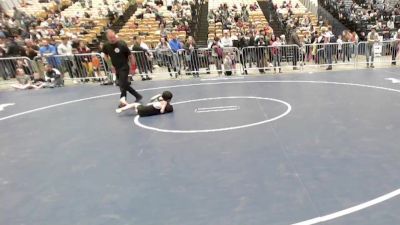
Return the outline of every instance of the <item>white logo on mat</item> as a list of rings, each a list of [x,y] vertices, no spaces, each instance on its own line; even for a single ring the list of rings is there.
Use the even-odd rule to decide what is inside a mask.
[[[7,103],[5,104],[0,104],[0,111],[2,111],[6,108],[5,107],[11,106],[16,104],[14,103]]]
[[[400,83],[400,80],[395,78],[385,78],[385,80],[388,80],[392,82],[393,83]]]

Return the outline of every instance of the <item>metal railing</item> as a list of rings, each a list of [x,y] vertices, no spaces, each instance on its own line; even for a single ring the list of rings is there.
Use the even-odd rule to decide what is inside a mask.
[[[245,74],[248,74],[248,71],[257,70],[261,73],[265,73],[265,70],[269,70],[274,69],[275,73],[277,70],[281,73],[282,68],[288,67],[292,67],[295,69],[299,69],[301,65],[301,59],[300,48],[296,45],[280,45],[278,46],[267,46],[247,47],[243,48],[241,52],[241,62]]]
[[[357,50],[358,48],[357,52],[356,63],[359,65],[374,66],[374,64],[388,64],[386,63],[395,64],[400,60],[398,56],[400,56],[399,52],[400,44],[400,40],[390,40],[388,41],[383,41],[370,43],[366,42],[362,42],[358,43]]]
[[[110,73],[110,68],[109,64],[105,61],[103,56],[99,53],[87,53],[85,54],[61,55],[50,55],[38,56],[33,59],[35,63],[41,76],[44,76],[45,65],[50,64],[54,68],[58,69],[63,75],[64,79],[69,79],[85,81],[92,80],[99,80],[112,79]]]
[[[16,71],[17,67],[23,69],[25,74],[33,76],[36,71],[37,71],[33,62],[27,57],[7,57],[5,58],[0,58],[0,76],[5,80],[7,80],[11,78],[15,78]]]
[[[302,68],[304,69],[308,67],[323,66],[348,65],[355,65],[355,55],[357,47],[354,43],[347,42],[345,43],[321,43],[307,44],[301,47],[300,46],[300,50],[302,55],[302,60],[303,64]]]
[[[377,65],[388,65],[395,64],[400,61],[400,40],[391,40],[372,43],[363,42],[357,43],[346,43],[306,44],[302,46],[292,45],[245,47],[241,49],[235,48],[210,49],[204,48],[188,50],[182,49],[175,53],[168,49],[164,50],[150,50],[146,52],[132,52],[134,61],[131,67],[131,74],[157,76],[168,74],[172,77],[176,77],[180,74],[192,75],[196,76],[200,74],[212,73],[228,75],[234,74],[239,75],[254,72],[286,72],[293,69],[307,70],[322,67],[349,66],[354,68]],[[15,77],[17,67],[22,68],[27,75],[31,75],[36,78],[44,77],[45,65],[49,64],[56,68],[62,73],[64,78],[69,79],[87,80],[106,79],[112,80],[111,63],[106,61],[102,54],[95,53],[88,54],[58,55],[36,56],[33,61],[26,57],[20,57],[0,58],[0,76],[6,79]]]
[[[179,71],[178,66],[178,59],[172,51],[168,49],[160,49],[158,50],[138,51],[132,51],[133,59],[134,57],[134,62],[131,66],[131,72],[141,76],[156,76],[168,73],[171,77],[176,77]]]

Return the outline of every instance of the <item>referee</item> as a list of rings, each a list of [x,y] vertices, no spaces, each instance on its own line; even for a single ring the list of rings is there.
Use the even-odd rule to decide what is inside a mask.
[[[103,52],[106,56],[111,58],[112,65],[115,69],[118,82],[121,93],[120,98],[120,103],[119,108],[120,108],[126,105],[122,102],[126,102],[127,90],[131,94],[136,97],[136,102],[139,102],[142,98],[142,96],[130,86],[131,84],[128,77],[130,69],[131,53],[127,45],[124,41],[118,39],[114,31],[108,29],[106,33],[108,41],[103,47]]]

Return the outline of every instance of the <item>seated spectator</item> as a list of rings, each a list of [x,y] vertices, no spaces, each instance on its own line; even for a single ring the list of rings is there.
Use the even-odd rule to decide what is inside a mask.
[[[15,75],[17,82],[16,84],[12,84],[11,87],[21,90],[32,89],[39,89],[45,86],[45,84],[43,83],[33,84],[30,76],[25,74],[23,70],[24,69],[18,68],[16,70],[16,75]]]
[[[44,68],[46,69],[45,74],[45,78],[46,82],[50,83],[50,85],[56,87],[60,87],[64,86],[64,81],[61,73],[58,69],[54,68],[53,67],[53,66],[49,64]]]

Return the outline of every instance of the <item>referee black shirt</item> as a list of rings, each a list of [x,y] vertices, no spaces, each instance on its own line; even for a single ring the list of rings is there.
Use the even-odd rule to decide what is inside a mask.
[[[106,55],[110,56],[113,65],[116,69],[120,69],[129,66],[129,57],[131,53],[127,45],[124,41],[119,40],[119,41],[113,44],[111,43],[107,43],[104,45],[102,50]]]

